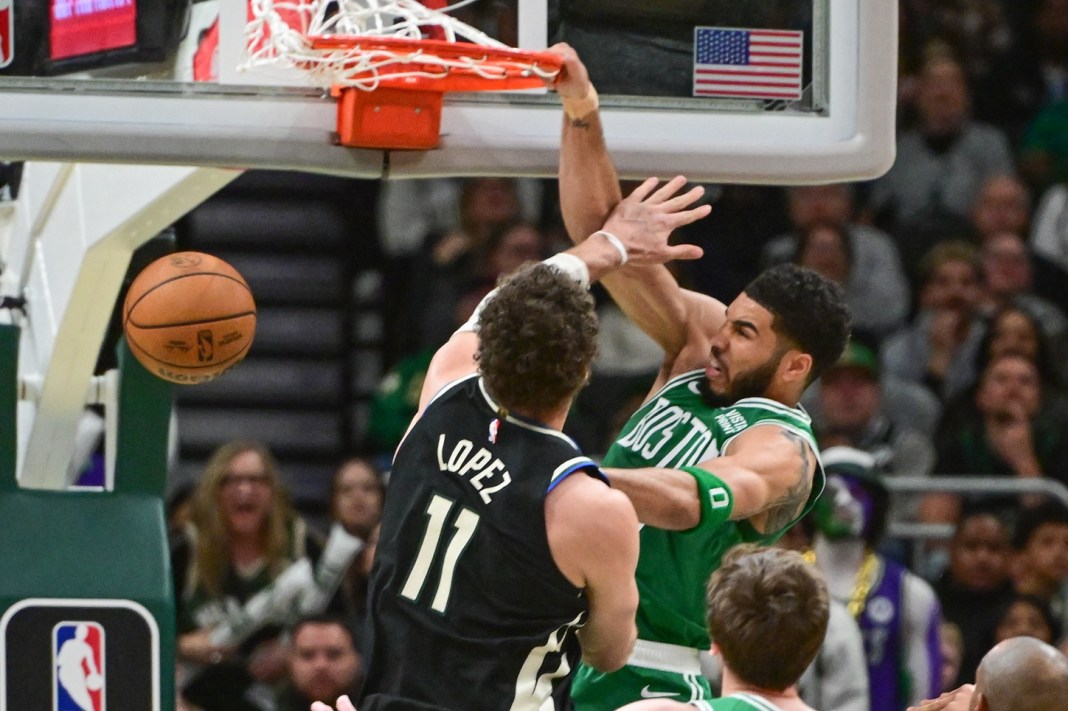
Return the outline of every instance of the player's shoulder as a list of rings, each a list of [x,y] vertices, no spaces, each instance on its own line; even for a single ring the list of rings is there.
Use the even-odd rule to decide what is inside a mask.
[[[633,506],[627,496],[620,491],[612,488],[591,470],[576,472],[570,475],[550,492],[553,504],[558,510],[571,512],[574,516],[567,519],[581,528],[594,529],[611,529],[618,525],[629,523],[629,517],[635,517]]]

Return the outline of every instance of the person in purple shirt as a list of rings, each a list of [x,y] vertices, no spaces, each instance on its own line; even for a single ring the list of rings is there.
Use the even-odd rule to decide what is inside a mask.
[[[874,458],[866,452],[846,447],[824,449],[821,456],[828,478],[827,487],[813,513],[817,531],[807,557],[814,561],[827,580],[831,597],[843,603],[858,622],[864,641],[869,677],[871,711],[900,711],[909,705],[937,695],[940,690],[941,654],[939,634],[940,606],[931,586],[900,564],[878,553],[877,545],[887,525],[890,495],[881,483]]]

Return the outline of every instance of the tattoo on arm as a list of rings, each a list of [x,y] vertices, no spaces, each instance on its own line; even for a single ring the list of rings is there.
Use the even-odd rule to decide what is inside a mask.
[[[807,500],[811,490],[812,481],[809,475],[811,460],[810,446],[806,439],[790,430],[782,429],[782,435],[798,446],[801,462],[796,483],[792,486],[768,509],[766,522],[764,528],[767,533],[779,530],[789,524],[801,510]]]
[[[570,118],[570,125],[575,128],[583,129],[587,129],[591,127],[591,122],[585,119],[581,118]]]

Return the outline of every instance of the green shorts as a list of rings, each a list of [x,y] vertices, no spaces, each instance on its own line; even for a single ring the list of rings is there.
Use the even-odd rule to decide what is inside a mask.
[[[706,702],[712,698],[711,689],[706,679],[698,673],[685,673],[628,665],[615,672],[602,673],[582,663],[578,669],[572,684],[571,697],[574,711],[614,711],[625,704],[650,698],[665,698],[685,703]],[[705,704],[695,703],[696,708],[712,708]]]

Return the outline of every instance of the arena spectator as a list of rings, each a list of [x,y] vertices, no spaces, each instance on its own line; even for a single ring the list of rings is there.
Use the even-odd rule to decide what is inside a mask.
[[[1056,621],[1056,633],[1068,628],[1068,510],[1061,503],[1047,502],[1034,509],[1026,511],[1017,524],[1013,542],[1016,553],[1013,569],[1015,587],[1018,592],[1040,598],[1049,605]]]
[[[386,490],[384,478],[371,462],[362,458],[352,458],[341,465],[335,473],[332,486],[331,511],[333,519],[338,522],[351,534],[361,539],[364,545],[350,565],[341,585],[341,596],[349,626],[356,632],[356,646],[366,636],[362,634],[366,621],[367,585]]]
[[[287,678],[279,691],[275,711],[307,711],[314,701],[333,701],[343,694],[354,694],[358,689],[360,681],[361,661],[352,632],[340,618],[327,615],[303,617],[291,627]]]
[[[982,373],[971,410],[968,414],[952,420],[942,428],[937,441],[938,459],[936,471],[947,474],[1032,478],[1045,476],[1068,482],[1068,436],[1049,408],[1044,409],[1040,377],[1035,363],[1020,355],[1008,354],[991,360]],[[962,498],[951,494],[931,494],[924,500],[923,517],[931,521],[957,521]],[[1011,505],[1012,497],[999,497],[1004,504]]]
[[[1053,644],[1058,637],[1060,628],[1054,617],[1047,601],[1035,595],[1017,594],[1002,608],[1000,618],[995,631],[995,642],[1000,643],[1011,638],[1025,636],[1037,639],[1047,644]]]
[[[967,389],[975,379],[976,356],[985,332],[985,325],[979,311],[982,295],[981,271],[976,250],[966,243],[950,242],[938,245],[927,254],[921,266],[923,278],[919,301],[920,311],[910,325],[892,336],[883,344],[880,356],[886,373],[925,386],[944,402]]]
[[[941,671],[940,645],[938,637],[939,605],[934,592],[928,584],[901,565],[879,554],[876,548],[885,531],[889,515],[889,494],[880,482],[873,457],[864,452],[842,446],[823,450],[821,457],[828,475],[827,489],[813,513],[817,529],[810,555],[827,580],[831,596],[844,604],[857,619],[865,640],[865,655],[868,663],[871,711],[898,711],[904,706],[935,695],[939,690]]]
[[[960,672],[964,650],[964,643],[962,634],[958,626],[950,622],[943,621],[940,626],[941,653],[942,657],[941,688],[943,692],[948,691],[958,686],[957,679]]]
[[[935,455],[933,443],[923,431],[930,431],[937,420],[940,410],[938,403],[930,394],[910,383],[883,379],[876,354],[860,341],[852,340],[837,363],[826,371],[806,402],[812,416],[818,440],[823,447],[840,446],[854,447],[870,453],[885,473],[920,476],[929,475],[934,467]]]
[[[934,586],[941,603],[944,618],[958,628],[962,638],[963,652],[959,665],[959,673],[948,688],[974,682],[975,671],[982,657],[994,644],[994,633],[1003,608],[1014,595],[1010,573],[1011,548],[1009,527],[1001,513],[991,506],[976,505],[964,508],[949,547],[949,564]]]
[[[1025,234],[1030,224],[1031,210],[1031,194],[1026,184],[1014,175],[1002,174],[990,177],[982,186],[970,210],[970,218],[981,242],[989,236],[1005,232]]]
[[[842,285],[853,317],[854,329],[878,341],[904,324],[910,304],[909,286],[896,245],[887,234],[871,226],[856,223],[852,186],[847,183],[815,186],[793,187],[788,190],[788,209],[795,233],[777,237],[765,246],[762,259],[766,266],[791,260],[813,268]]]
[[[220,644],[213,635],[221,625],[229,624],[235,613],[256,594],[266,590],[295,562],[304,557],[316,561],[322,550],[320,542],[291,508],[275,460],[264,445],[249,441],[235,441],[222,446],[210,458],[196,488],[192,520],[174,542],[171,553],[177,613],[177,661],[186,665],[182,678],[191,677],[185,696],[207,710],[206,698],[217,708],[239,709],[249,688],[239,680],[248,675],[262,683],[275,683],[285,671],[286,653],[279,624],[268,624],[252,631],[240,644]],[[232,675],[210,668],[225,661],[238,667]],[[302,589],[284,591],[275,586],[274,591],[296,597]],[[207,672],[200,682],[193,674]]]
[[[896,232],[905,225],[942,213],[966,216],[984,182],[990,177],[1014,172],[1012,155],[1004,135],[997,128],[975,122],[969,117],[970,99],[964,71],[954,59],[943,56],[928,60],[919,77],[916,102],[918,117],[916,128],[905,131],[899,138],[896,161],[890,171],[873,185],[868,209],[878,221]]]
[[[1068,319],[1058,306],[1035,293],[1032,263],[1032,256],[1025,241],[1019,234],[1011,232],[993,233],[984,240],[980,252],[986,287],[984,293],[985,301],[984,308],[988,313],[1011,304],[1019,306],[1032,313],[1049,339],[1062,339],[1068,331]]]

